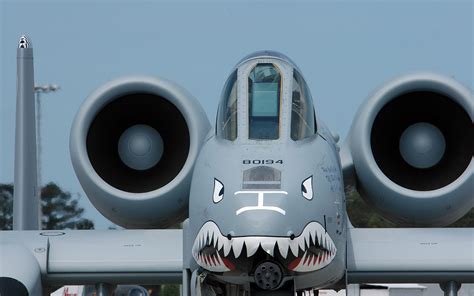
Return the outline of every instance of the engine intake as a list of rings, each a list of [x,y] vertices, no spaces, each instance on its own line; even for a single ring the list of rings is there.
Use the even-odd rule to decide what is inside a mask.
[[[457,102],[442,94],[430,91],[412,91],[394,98],[382,108],[375,118],[371,133],[371,146],[376,163],[386,176],[399,185],[410,189],[424,191],[435,190],[446,186],[458,179],[467,168],[471,161],[474,149],[474,130],[470,116]],[[420,165],[412,162],[420,161],[425,155],[434,159],[426,165]],[[430,157],[430,153],[435,153],[434,157]],[[412,157],[403,154],[414,154]],[[401,149],[403,144],[408,147]],[[407,132],[413,134],[407,136]],[[404,141],[412,143],[402,143]]]
[[[473,183],[474,160],[474,129],[473,118],[474,100],[471,92],[450,78],[427,73],[423,73],[402,77],[387,84],[370,97],[360,109],[353,123],[348,141],[357,178],[357,186],[363,197],[393,221],[420,226],[442,226],[452,223],[468,212],[474,204]]]
[[[166,80],[143,77],[129,77],[110,82],[100,88],[88,97],[77,114],[71,133],[70,146],[72,162],[81,185],[94,206],[106,217],[115,223],[128,228],[146,228],[165,227],[178,222],[185,218],[188,206],[188,197],[193,165],[200,149],[202,142],[210,127],[207,117],[198,102],[182,88]]]

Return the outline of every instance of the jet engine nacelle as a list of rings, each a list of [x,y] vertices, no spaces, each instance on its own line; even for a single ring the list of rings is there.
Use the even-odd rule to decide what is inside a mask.
[[[355,172],[357,177],[356,184],[363,197],[393,221],[420,226],[442,226],[452,223],[467,213],[474,206],[474,163],[473,159],[474,143],[474,128],[473,121],[474,99],[470,91],[452,79],[432,74],[417,74],[399,78],[389,83],[373,94],[360,109],[355,119],[347,142],[349,146]]]
[[[71,159],[77,176],[85,192],[95,207],[107,218],[115,223],[128,228],[152,228],[165,227],[183,220],[187,215],[189,191],[193,167],[204,139],[210,128],[209,122],[204,111],[195,98],[182,88],[167,80],[144,77],[129,77],[110,82],[98,89],[88,97],[78,112],[71,131],[70,144]]]

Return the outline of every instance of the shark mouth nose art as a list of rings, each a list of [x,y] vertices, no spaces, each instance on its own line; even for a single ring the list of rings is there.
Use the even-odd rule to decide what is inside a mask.
[[[328,265],[335,257],[337,250],[333,241],[322,225],[317,222],[312,222],[307,225],[298,237],[291,238],[287,237],[250,236],[240,237],[229,237],[222,235],[217,225],[212,221],[208,221],[201,228],[194,242],[192,250],[192,254],[196,262],[202,267],[210,271],[217,272],[226,272],[236,269],[236,262],[245,257],[250,258],[260,249],[279,261],[290,270],[296,272],[309,272],[318,270]]]

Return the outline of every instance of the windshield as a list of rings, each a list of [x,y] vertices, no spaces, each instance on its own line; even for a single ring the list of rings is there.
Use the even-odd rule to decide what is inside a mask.
[[[237,71],[234,71],[230,76],[225,85],[222,95],[221,103],[219,108],[216,127],[217,129],[217,135],[225,139],[233,141],[237,138],[237,75]]]
[[[301,75],[294,69],[293,79],[292,96],[291,132],[291,138],[296,141],[315,135],[316,127],[313,104],[309,90]]]
[[[258,64],[250,73],[248,80],[249,110],[249,139],[269,139],[271,140],[279,138],[279,126],[280,104],[281,82],[281,75],[277,68],[272,64]]]

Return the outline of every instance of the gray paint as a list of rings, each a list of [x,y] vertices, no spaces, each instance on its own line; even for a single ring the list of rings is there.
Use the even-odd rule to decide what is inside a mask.
[[[40,217],[37,166],[36,135],[36,119],[34,89],[33,48],[26,37],[22,35],[17,52],[17,94],[16,117],[15,152],[14,192],[13,213],[13,229],[18,230],[35,230],[40,229]]]
[[[17,280],[25,286],[31,296],[41,295],[42,291],[41,272],[38,263],[32,253],[21,243],[13,241],[7,243],[2,240],[0,251],[0,277],[9,277]]]
[[[74,272],[93,273],[126,272],[134,273],[143,272],[173,272],[180,273],[182,269],[182,230],[151,230],[133,231],[125,230],[123,231],[79,231],[65,232],[64,236],[50,236],[49,244],[48,273],[67,273]]]
[[[41,280],[34,282],[35,277],[41,278],[44,286],[82,284],[91,284],[102,282],[117,284],[121,283],[126,284],[181,283],[183,264],[182,253],[182,230],[159,230],[75,231],[66,230],[62,231],[0,231],[0,277],[12,277],[17,279],[27,287],[32,287],[37,284],[41,285]]]
[[[425,274],[439,274],[432,277],[434,282],[451,280],[450,272],[469,275],[470,279],[465,282],[474,282],[474,259],[473,246],[474,228],[452,228],[448,229],[440,228],[416,228],[408,229],[404,228],[386,229],[358,229],[350,228],[348,232],[347,263],[347,270],[349,274],[359,275],[358,279],[359,283],[377,281],[383,278],[390,281],[397,278],[388,276],[391,272],[403,275],[411,274],[411,276],[405,276],[403,282],[423,282],[420,278]],[[376,275],[375,277],[368,276],[364,278],[359,274]]]
[[[337,149],[332,135],[322,122],[318,119],[318,133],[308,138],[298,141],[291,140],[290,135],[292,102],[291,97],[294,63],[280,55],[272,56],[271,52],[265,52],[263,56],[255,55],[245,59],[237,66],[238,78],[237,82],[238,108],[238,135],[235,141],[224,140],[213,135],[203,146],[196,163],[191,187],[190,204],[189,235],[198,241],[205,231],[211,231],[223,241],[224,248],[230,248],[234,254],[245,247],[248,255],[258,250],[260,245],[273,258],[273,248],[286,250],[290,244],[288,253],[292,253],[292,247],[298,239],[304,236],[306,227],[316,221],[320,226],[326,225],[327,234],[332,240],[337,251],[330,263],[322,265],[319,270],[310,271],[310,267],[301,267],[301,273],[292,275],[287,271],[283,282],[293,279],[297,289],[329,285],[337,281],[342,277],[345,264],[345,204],[341,169]],[[282,76],[280,119],[280,136],[277,140],[267,141],[253,140],[248,138],[248,73],[259,63],[271,63],[276,65]],[[246,188],[245,172],[262,166],[269,167],[281,171],[281,176],[274,183],[280,188],[274,189],[250,189]],[[253,279],[235,277],[238,272],[252,272],[252,270],[231,270],[218,277],[236,283]],[[302,183],[312,176],[313,197],[309,200],[303,196]],[[215,179],[224,185],[223,199],[216,203],[213,199]],[[243,160],[281,160],[283,164],[246,164]],[[185,252],[193,252],[189,243],[185,248]],[[234,238],[228,243],[225,237],[230,234]],[[214,270],[226,270],[222,266]],[[294,240],[290,239],[291,235],[297,236]]]

